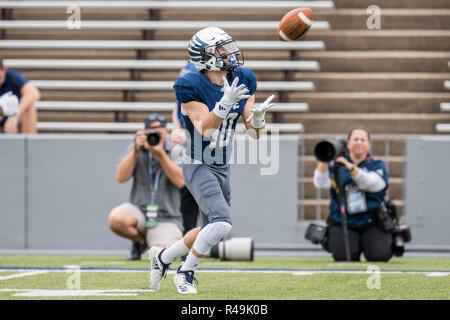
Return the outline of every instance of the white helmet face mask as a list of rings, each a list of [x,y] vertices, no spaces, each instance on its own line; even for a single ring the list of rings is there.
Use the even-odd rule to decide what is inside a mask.
[[[193,36],[188,47],[188,51],[190,58],[190,62],[194,64],[199,71],[204,69],[212,71],[219,71],[232,72],[237,67],[243,65],[244,61],[244,58],[242,53],[237,46],[233,38],[224,31],[218,28],[211,28],[202,29]]]

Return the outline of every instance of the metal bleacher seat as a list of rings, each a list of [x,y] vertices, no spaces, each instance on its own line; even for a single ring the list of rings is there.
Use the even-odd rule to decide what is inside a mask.
[[[38,122],[37,126],[38,132],[102,132],[125,133],[131,133],[144,128],[143,122],[129,122],[125,123],[109,122]],[[271,132],[288,133],[298,133],[303,132],[303,128],[302,124],[294,123],[267,123],[266,130]],[[244,124],[238,123],[236,128],[236,132],[240,133],[244,132]],[[173,123],[168,123],[168,128],[170,131],[173,127]]]
[[[169,9],[173,8],[180,9],[207,9],[244,8],[251,9],[255,8],[255,1],[116,1],[76,1],[60,1],[56,0],[48,1],[31,1],[21,0],[19,1],[9,0],[7,1],[0,1],[0,7],[11,9],[27,8],[40,9],[44,8],[49,9],[66,8],[70,5],[76,5],[82,8],[104,8],[106,2],[109,9]],[[334,1],[313,0],[315,1],[257,1],[258,8],[271,9],[286,9],[300,7],[309,7],[315,9],[327,9],[334,8]]]
[[[113,90],[121,90],[125,91],[130,90],[144,90],[151,91],[172,90],[173,81],[138,81],[90,80],[32,80],[30,82],[40,89],[49,90],[104,90],[108,91]],[[313,82],[307,81],[258,81],[258,91],[311,91],[315,89]]]
[[[179,40],[0,40],[0,49],[103,49],[126,50],[166,50],[170,49],[177,50],[185,50],[188,46],[189,41]],[[267,50],[271,51],[296,50],[325,50],[325,45],[323,41],[299,41],[291,42],[269,41],[237,41],[241,49],[246,50]]]
[[[3,62],[5,66],[13,68],[34,69],[121,69],[160,70],[180,70],[186,64],[186,60],[116,60],[62,59],[5,59]],[[246,61],[245,66],[254,70],[290,70],[313,71],[319,71],[319,64],[315,61]]]
[[[436,127],[436,131],[440,133],[450,133],[450,124],[437,123],[435,129]],[[450,102],[444,102],[440,104],[440,107],[441,111],[448,112],[450,112]],[[448,80],[444,82],[444,85],[445,89],[450,90],[450,80]],[[449,70],[450,68],[450,62],[449,60],[448,64]]]
[[[112,21],[102,20],[98,21],[86,20],[80,20],[80,27],[83,29],[119,29],[123,30],[128,29],[151,30],[171,30],[200,29],[208,27],[218,27],[227,30],[232,30],[236,29],[243,30],[276,30],[280,21],[157,21]],[[67,29],[67,21],[63,20],[2,20],[0,23],[0,29]],[[330,29],[330,24],[326,21],[314,21],[310,30],[326,30]]]
[[[171,112],[175,104],[171,102],[117,102],[95,101],[36,101],[36,109],[43,111],[130,111],[153,112]],[[307,112],[309,109],[307,103],[280,103],[276,103],[276,108],[270,109],[269,112]]]

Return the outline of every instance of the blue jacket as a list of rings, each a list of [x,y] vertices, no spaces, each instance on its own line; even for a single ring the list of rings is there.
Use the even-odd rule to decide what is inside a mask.
[[[349,214],[347,202],[347,197],[345,197],[345,206],[347,213],[347,223],[348,227],[358,228],[369,222],[369,220],[374,218],[375,210],[379,206],[380,201],[384,199],[386,191],[388,187],[388,175],[384,161],[373,159],[369,154],[365,160],[358,165],[359,168],[368,172],[375,172],[381,176],[386,183],[386,185],[384,189],[377,193],[364,192],[367,209],[363,212],[353,214]],[[336,222],[341,223],[341,216],[336,191],[333,186],[330,190],[331,198],[330,207],[330,218]],[[352,178],[349,171],[342,166],[339,168],[343,187],[350,186],[358,187],[356,183]],[[334,166],[330,162],[329,169],[330,177],[334,183]],[[351,162],[353,161],[347,156],[346,159]]]

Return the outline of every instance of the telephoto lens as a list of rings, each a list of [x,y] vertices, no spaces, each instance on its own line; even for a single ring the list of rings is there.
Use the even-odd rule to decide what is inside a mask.
[[[159,133],[155,131],[151,131],[151,132],[146,133],[147,138],[147,142],[148,142],[150,146],[154,146],[159,144],[161,138]]]
[[[345,154],[346,150],[346,143],[345,139],[330,139],[328,140],[320,141],[315,145],[314,153],[318,161],[325,162],[329,162],[336,159],[337,157]]]
[[[227,240],[223,240],[211,248],[209,253],[207,255],[213,258],[220,258],[221,260],[236,261],[253,261],[254,257],[254,242],[252,238],[242,237],[243,238],[238,237]]]

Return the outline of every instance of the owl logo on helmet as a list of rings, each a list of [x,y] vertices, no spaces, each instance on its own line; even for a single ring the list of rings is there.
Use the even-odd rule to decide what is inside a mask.
[[[232,72],[235,68],[244,64],[244,58],[242,53],[237,46],[233,38],[221,29],[213,27],[208,27],[197,32],[190,41],[188,49],[188,53],[190,58],[190,62],[196,67],[198,71],[204,70]]]

